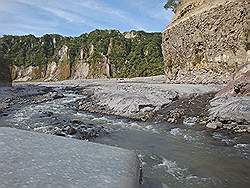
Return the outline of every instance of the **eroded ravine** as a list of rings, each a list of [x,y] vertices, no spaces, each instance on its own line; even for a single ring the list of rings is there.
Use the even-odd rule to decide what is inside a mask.
[[[170,187],[191,187],[195,188],[204,187],[248,187],[250,180],[250,147],[248,135],[231,135],[221,132],[209,132],[200,127],[183,125],[173,126],[163,123],[138,122],[110,116],[105,116],[78,111],[74,107],[74,103],[77,99],[85,97],[74,93],[57,88],[58,91],[63,92],[64,97],[54,100],[38,104],[33,104],[18,106],[9,111],[7,116],[1,117],[0,126],[6,126],[54,134],[56,127],[65,126],[74,123],[85,124],[100,128],[105,131],[99,132],[96,138],[89,140],[91,141],[134,150],[142,161],[144,176],[160,180]],[[80,120],[80,122],[75,122],[72,120]]]

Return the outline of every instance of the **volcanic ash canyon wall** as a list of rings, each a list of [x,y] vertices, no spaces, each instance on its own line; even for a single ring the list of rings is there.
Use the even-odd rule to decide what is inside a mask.
[[[96,30],[92,32],[84,34],[78,37],[65,37],[58,35],[45,35],[41,37],[36,37],[32,35],[22,36],[4,36],[0,38],[0,53],[4,55],[5,63],[12,65],[12,79],[16,81],[28,81],[32,80],[51,81],[70,79],[100,78],[123,77],[152,76],[164,73],[164,68],[162,51],[161,46],[161,33],[148,33],[141,31],[133,31],[124,33],[114,30]]]
[[[250,62],[250,18],[249,20],[250,0],[182,0],[182,1],[178,8],[175,16],[171,24],[166,29],[163,34],[163,44],[162,44],[165,67],[165,73],[168,81],[179,83],[224,83],[228,81],[230,75],[238,69],[242,65]]]

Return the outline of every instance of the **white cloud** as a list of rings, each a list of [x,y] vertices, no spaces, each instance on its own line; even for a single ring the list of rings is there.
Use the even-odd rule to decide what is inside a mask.
[[[100,1],[94,0],[83,0],[85,1],[79,0],[69,1],[65,0],[59,1],[53,0],[47,1],[49,0],[40,0],[36,1],[24,0],[16,0],[19,2],[23,3],[40,8],[53,14],[67,21],[72,22],[83,23],[94,28],[95,27],[99,27],[99,25],[102,25],[103,19],[106,18],[112,19],[125,24],[128,24],[136,29],[145,29],[143,25],[132,18],[129,13],[124,11],[117,8],[114,8]],[[90,13],[97,16],[93,17],[86,15],[86,12]],[[99,23],[90,23],[94,20]],[[88,19],[87,21],[86,16]]]
[[[103,19],[111,19],[117,21],[115,22],[120,22],[124,24],[127,24],[136,29],[145,29],[144,26],[134,20],[129,14],[129,13],[122,10],[121,9],[112,7],[100,1],[94,0],[87,0],[81,1],[82,0],[77,0],[73,2],[72,3],[71,5],[73,9],[74,10],[70,9],[82,15],[84,10],[88,10],[92,15],[96,15],[96,17],[92,19],[94,19],[97,20],[99,24],[103,22]],[[98,21],[96,18],[99,18]]]
[[[129,30],[126,28],[140,30],[153,30],[152,25],[157,26],[158,22],[164,22],[167,14],[160,5],[166,0],[158,0],[156,4],[153,0],[144,1],[140,0],[125,0],[120,3],[114,1],[114,3],[110,4],[106,1],[102,0],[0,0],[0,21],[2,15],[14,16],[14,22],[19,21],[24,25],[28,27],[30,23],[30,29],[37,27],[52,28],[60,28],[62,24],[67,31],[66,27],[72,25],[72,27],[86,28],[91,29],[100,28],[112,28]],[[5,6],[9,3],[15,4],[15,6]],[[5,14],[1,9],[6,9]],[[0,23],[1,28],[5,23]],[[80,32],[78,28],[74,30]]]

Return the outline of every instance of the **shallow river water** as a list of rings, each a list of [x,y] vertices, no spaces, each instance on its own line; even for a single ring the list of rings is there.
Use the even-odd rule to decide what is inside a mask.
[[[55,117],[63,122],[67,123],[71,119],[81,119],[82,122],[104,126],[110,133],[91,140],[91,141],[120,147],[133,150],[137,153],[142,162],[143,168],[143,175],[150,178],[157,179],[172,188],[180,188],[184,187],[199,188],[231,188],[246,188],[250,186],[250,139],[248,135],[241,135],[234,136],[221,132],[212,132],[197,126],[178,125],[172,126],[165,123],[152,123],[138,122],[110,116],[106,116],[76,111],[73,105],[74,101],[82,97],[82,96],[68,92],[64,92],[65,97],[60,99],[39,104],[26,105],[20,106],[9,112],[8,116],[0,118],[0,126],[7,126],[31,130],[40,131],[44,128],[50,126],[56,126],[53,122]],[[40,115],[45,112],[52,112],[54,117],[44,117]]]

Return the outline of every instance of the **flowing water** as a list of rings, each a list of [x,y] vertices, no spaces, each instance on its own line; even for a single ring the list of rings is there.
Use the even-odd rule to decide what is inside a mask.
[[[221,132],[210,132],[199,126],[193,126],[183,125],[173,126],[161,123],[152,123],[138,122],[110,116],[99,115],[76,111],[73,105],[75,101],[83,96],[64,91],[65,97],[60,99],[44,103],[19,106],[9,112],[9,115],[1,118],[0,126],[7,126],[37,131],[40,131],[50,126],[56,126],[58,122],[66,124],[70,119],[80,119],[85,123],[104,126],[111,133],[91,140],[91,141],[129,149],[135,151],[142,162],[143,168],[143,175],[150,178],[157,179],[172,188],[180,188],[184,187],[199,188],[221,188],[225,187],[230,188],[246,188],[250,186],[250,139],[248,135],[234,136]],[[45,117],[40,114],[53,112],[53,117]]]

